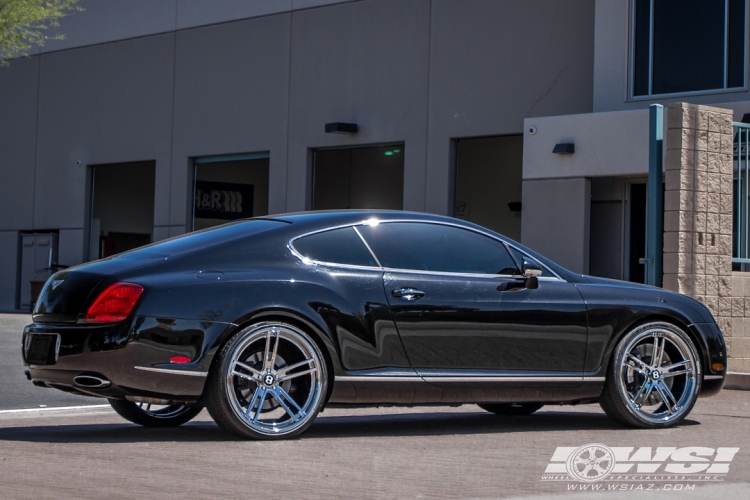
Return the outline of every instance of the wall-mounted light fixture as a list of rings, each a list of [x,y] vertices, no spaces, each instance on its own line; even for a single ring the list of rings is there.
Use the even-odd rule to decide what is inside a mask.
[[[554,146],[553,153],[556,154],[575,154],[575,148],[573,143],[559,143]]]
[[[335,122],[331,123],[325,123],[325,132],[330,133],[349,134],[358,132],[358,126],[354,123],[350,123]]]

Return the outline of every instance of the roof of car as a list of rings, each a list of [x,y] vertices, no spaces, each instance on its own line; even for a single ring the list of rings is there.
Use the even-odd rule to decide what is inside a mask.
[[[395,210],[323,210],[319,211],[310,211],[273,215],[262,218],[297,223],[307,223],[311,224],[324,223],[332,223],[343,224],[362,221],[373,218],[388,220],[402,220],[406,219],[451,221],[456,220],[449,217],[419,212],[414,212]]]

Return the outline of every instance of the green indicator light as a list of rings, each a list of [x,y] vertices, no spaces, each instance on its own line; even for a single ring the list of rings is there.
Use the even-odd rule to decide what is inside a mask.
[[[391,151],[386,151],[385,154],[386,155],[391,156],[389,155],[393,155],[393,152]]]
[[[401,151],[400,149],[397,149],[393,150],[393,153],[400,153]]]

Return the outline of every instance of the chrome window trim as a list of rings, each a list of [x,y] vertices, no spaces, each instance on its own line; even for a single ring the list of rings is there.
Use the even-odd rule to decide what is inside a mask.
[[[192,376],[207,377],[208,372],[181,370],[150,367],[134,366],[134,369],[139,370],[160,373],[170,374],[175,375]]]
[[[462,273],[443,271],[414,270],[397,268],[382,268],[386,272],[414,274],[421,274],[430,275],[464,277],[493,279],[502,278],[523,279],[523,276],[517,275],[484,274],[478,273]],[[537,279],[544,281],[565,281],[555,277],[538,277]]]
[[[296,240],[316,234],[335,230],[350,227],[353,229],[359,223],[349,223],[341,225],[333,226],[313,231],[296,236],[289,240],[287,246],[293,254],[303,263],[307,264],[320,265],[339,268],[361,270],[383,270],[374,254],[369,248],[365,242],[366,246],[375,260],[378,266],[363,266],[322,261],[307,258],[297,251],[293,244]],[[355,229],[355,233],[361,238],[361,236]]]
[[[509,275],[474,273],[463,273],[443,271],[430,271],[383,267],[375,253],[358,230],[357,226],[369,225],[367,220],[363,221],[353,222],[316,230],[293,237],[288,242],[287,246],[293,254],[301,261],[306,264],[320,265],[339,268],[366,270],[377,270],[418,274],[490,278],[524,278],[520,275]],[[299,239],[316,234],[348,227],[351,227],[361,239],[379,266],[363,266],[320,261],[302,256],[294,247],[294,242]],[[448,226],[470,231],[485,236],[505,246],[507,251],[509,247],[534,260],[538,261],[516,246],[509,243],[488,233],[473,228],[450,222],[413,219],[398,219],[396,220],[379,220],[377,224],[398,223],[418,223]],[[539,277],[538,280],[567,282],[546,265],[540,262],[538,263],[554,277]]]
[[[383,267],[376,255],[355,225],[351,227],[359,237],[365,246],[368,250],[375,261],[380,268],[382,268]]]

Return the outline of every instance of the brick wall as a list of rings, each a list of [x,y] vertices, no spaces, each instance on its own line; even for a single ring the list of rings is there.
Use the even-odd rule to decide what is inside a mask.
[[[730,359],[729,367],[731,371],[750,371],[747,361],[747,341],[745,323],[750,329],[750,302],[745,310],[746,289],[750,298],[750,273],[747,279],[738,272],[733,277],[731,260],[732,250],[733,179],[732,160],[732,110],[676,102],[668,107],[665,162],[664,263],[663,288],[695,297],[710,309],[727,339]]]

